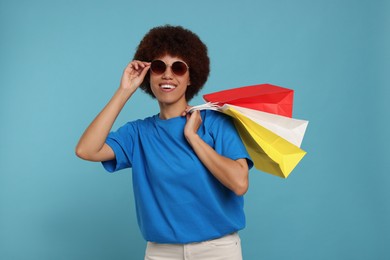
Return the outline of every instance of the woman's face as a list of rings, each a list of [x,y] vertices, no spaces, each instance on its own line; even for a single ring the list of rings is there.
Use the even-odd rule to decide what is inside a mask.
[[[178,75],[173,72],[171,67],[174,62],[179,61],[184,62],[182,59],[168,55],[161,56],[155,60],[162,60],[166,65],[166,70],[161,74],[154,73],[152,70],[150,73],[150,81],[151,89],[154,95],[158,101],[160,105],[164,105],[187,104],[186,100],[185,95],[187,88],[190,84],[190,77],[188,67],[186,72],[182,75]]]

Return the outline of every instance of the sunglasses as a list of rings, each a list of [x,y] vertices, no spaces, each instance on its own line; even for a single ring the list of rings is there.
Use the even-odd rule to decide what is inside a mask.
[[[174,74],[178,76],[182,76],[188,71],[189,67],[185,62],[180,61],[176,61],[170,65],[171,69]],[[151,63],[150,69],[154,74],[159,75],[163,74],[166,70],[169,65],[167,65],[164,61],[160,60],[153,60]]]

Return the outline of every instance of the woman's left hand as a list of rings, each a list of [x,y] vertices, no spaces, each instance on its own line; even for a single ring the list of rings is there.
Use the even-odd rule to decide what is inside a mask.
[[[216,179],[217,179],[225,186],[234,192],[236,195],[241,196],[245,194],[248,188],[249,183],[248,176],[248,165],[246,159],[242,158],[235,160],[226,157],[219,154],[197,134],[197,132],[202,123],[202,119],[200,115],[200,111],[193,111],[192,113],[188,113],[189,107],[182,114],[188,118],[184,129],[184,134],[189,144],[193,149],[199,159]]]
[[[192,107],[187,107],[185,114],[187,121],[184,130],[184,134],[187,140],[190,142],[191,138],[195,136],[197,136],[197,132],[199,128],[202,123],[202,119],[200,115],[200,111],[193,111],[192,113],[188,113],[188,110]]]

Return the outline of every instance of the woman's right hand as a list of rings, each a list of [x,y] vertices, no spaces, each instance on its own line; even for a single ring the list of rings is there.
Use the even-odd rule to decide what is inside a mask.
[[[139,61],[137,60],[133,60],[128,64],[123,73],[121,81],[120,88],[125,89],[129,89],[133,91],[134,91],[140,86],[144,79],[144,78],[150,67],[150,62]]]

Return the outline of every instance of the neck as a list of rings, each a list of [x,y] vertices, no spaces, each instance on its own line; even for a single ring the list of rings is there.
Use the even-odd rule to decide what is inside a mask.
[[[184,112],[188,105],[186,101],[183,101],[183,102],[172,104],[167,104],[159,103],[160,109],[160,118],[165,120],[168,119],[180,116],[182,116]]]

